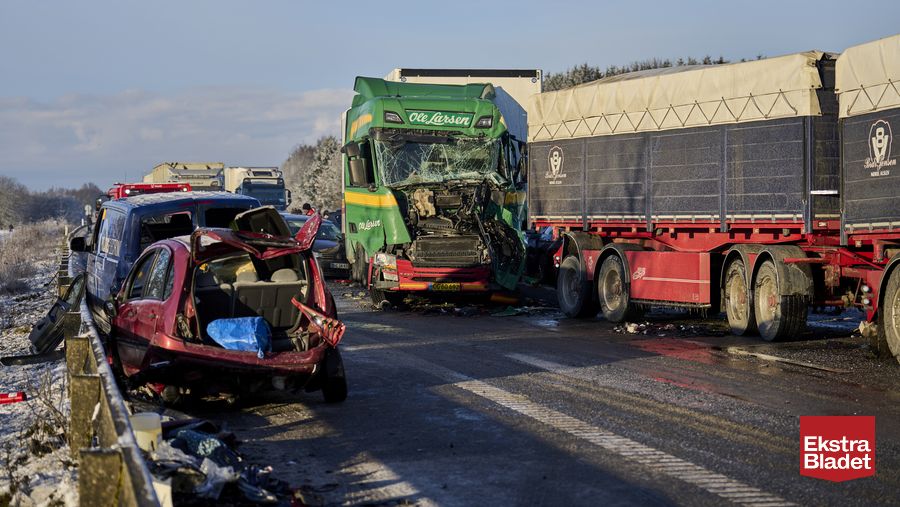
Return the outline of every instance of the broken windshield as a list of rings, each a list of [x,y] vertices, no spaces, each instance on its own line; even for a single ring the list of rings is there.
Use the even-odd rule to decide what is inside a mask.
[[[381,168],[384,184],[390,186],[399,186],[423,183],[436,183],[452,180],[483,180],[487,174],[496,174],[499,154],[499,140],[467,139],[450,138],[447,142],[436,143],[420,142],[408,140],[375,140],[374,143],[378,164]]]

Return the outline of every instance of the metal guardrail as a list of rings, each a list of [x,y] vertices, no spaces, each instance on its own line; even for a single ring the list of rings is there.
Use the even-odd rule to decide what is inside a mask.
[[[71,409],[69,433],[70,455],[79,462],[78,480],[79,502],[82,506],[103,506],[156,507],[160,505],[153,487],[152,478],[137,444],[123,397],[117,386],[103,346],[84,297],[79,311],[71,311],[65,317],[63,327]],[[58,276],[58,293],[63,294],[71,282],[68,266],[69,252],[66,244],[63,249]]]

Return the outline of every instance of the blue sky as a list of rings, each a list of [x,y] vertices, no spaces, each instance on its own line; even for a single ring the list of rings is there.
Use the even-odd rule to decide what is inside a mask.
[[[729,59],[771,56],[810,49],[834,50],[900,32],[900,2],[875,0],[863,3],[822,1],[811,2],[601,1],[432,2],[170,1],[87,1],[1,2],[0,7],[0,172],[36,189],[93,181],[103,186],[122,179],[134,180],[162,160],[218,160],[229,164],[280,165],[295,144],[337,132],[339,112],[348,106],[354,75],[382,76],[395,67],[540,68],[552,73],[583,62],[604,66],[653,57],[721,55]]]

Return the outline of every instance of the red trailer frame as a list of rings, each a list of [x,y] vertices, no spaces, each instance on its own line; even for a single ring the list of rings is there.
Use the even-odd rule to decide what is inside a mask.
[[[881,229],[849,235],[842,246],[840,221],[814,221],[812,230],[806,231],[802,220],[761,220],[729,222],[725,231],[718,222],[677,221],[655,222],[649,231],[646,222],[588,221],[586,227],[580,222],[539,219],[533,222],[534,228],[555,227],[564,240],[555,257],[559,269],[558,288],[561,307],[571,316],[590,316],[601,310],[608,320],[619,322],[632,318],[648,306],[668,306],[725,311],[735,334],[751,334],[757,329],[765,340],[776,340],[796,333],[805,322],[807,306],[857,307],[864,310],[870,322],[876,319],[887,279],[884,274],[900,262],[900,256],[889,262],[888,249],[900,247],[900,232]]]

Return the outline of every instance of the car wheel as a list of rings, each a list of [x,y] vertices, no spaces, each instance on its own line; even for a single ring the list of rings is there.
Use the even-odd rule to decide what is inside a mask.
[[[342,358],[338,349],[334,348],[327,348],[322,363],[322,368],[321,372],[322,378],[322,388],[323,397],[326,403],[337,403],[342,402],[346,399],[348,390]]]

